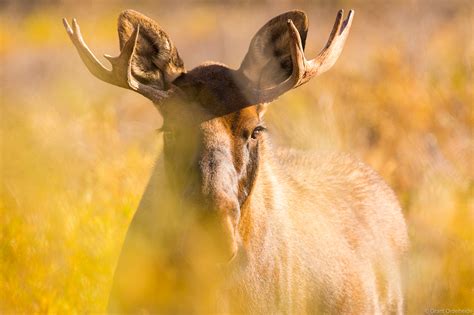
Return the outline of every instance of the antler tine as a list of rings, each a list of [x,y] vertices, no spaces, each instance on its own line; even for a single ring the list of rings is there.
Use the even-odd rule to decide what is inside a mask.
[[[140,28],[138,24],[129,39],[125,43],[119,55],[115,57],[105,54],[104,53],[104,57],[111,63],[112,67],[112,73],[115,77],[117,83],[123,84],[125,85],[119,85],[127,88],[137,90],[138,86],[136,83],[137,80],[132,76],[131,69],[131,63],[137,41]]]
[[[317,56],[317,57],[307,62],[307,73],[305,76],[305,80],[298,85],[300,85],[306,82],[313,77],[322,74],[331,68],[335,63],[341,54],[352,24],[354,14],[354,10],[350,10],[346,19],[343,22],[343,15],[344,11],[340,10],[337,15],[335,23],[326,45],[323,49]]]
[[[122,86],[120,87],[129,88],[123,81],[117,81],[113,74],[114,68],[112,68],[112,71],[106,68],[96,57],[89,48],[83,39],[79,26],[75,18],[72,21],[72,29],[69,25],[66,19],[63,17],[63,23],[68,34],[71,40],[75,46],[82,60],[90,72],[99,79],[112,84]]]
[[[272,88],[256,91],[259,101],[268,101],[275,98],[289,90],[305,83],[313,77],[321,74],[330,69],[337,60],[342,51],[345,42],[349,33],[354,14],[354,10],[350,10],[347,18],[343,21],[344,10],[340,10],[337,14],[335,23],[328,40],[325,46],[316,58],[308,61],[305,57],[300,34],[292,21],[288,19],[288,27],[290,34],[290,42],[291,56],[293,68],[290,76],[287,80]]]

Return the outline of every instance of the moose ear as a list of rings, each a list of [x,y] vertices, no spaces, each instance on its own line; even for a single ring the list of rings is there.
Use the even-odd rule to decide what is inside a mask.
[[[308,28],[308,19],[304,12],[295,10],[284,13],[268,21],[256,34],[253,38],[250,44],[249,49],[240,67],[239,71],[256,87],[262,89],[274,86],[284,81],[291,75],[293,67],[291,57],[291,37],[288,27],[288,20],[292,21],[299,33],[303,49],[304,49]]]
[[[121,50],[138,25],[140,29],[131,66],[133,76],[142,83],[155,87],[159,89],[166,90],[168,85],[172,82],[185,71],[183,62],[169,37],[162,29],[159,24],[150,18],[138,12],[131,10],[126,10],[121,13],[118,19],[118,32]]]

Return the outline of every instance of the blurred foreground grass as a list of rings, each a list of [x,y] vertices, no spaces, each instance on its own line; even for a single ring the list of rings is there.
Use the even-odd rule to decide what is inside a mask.
[[[174,40],[188,69],[207,59],[225,62],[237,68],[253,33],[269,18],[291,8],[303,8],[311,21],[306,55],[313,56],[324,43],[338,8],[356,7],[356,18],[342,58],[329,73],[286,95],[272,105],[267,116],[275,144],[305,149],[351,151],[378,170],[396,191],[402,203],[410,231],[411,249],[405,265],[405,293],[408,314],[416,314],[431,308],[474,308],[474,236],[473,103],[474,85],[472,63],[474,59],[472,3],[467,2],[359,2],[354,5],[346,0],[332,6],[324,2],[308,4],[286,2],[233,5],[150,3],[75,4],[67,2],[54,6],[6,3],[0,12],[1,104],[0,145],[0,313],[104,312],[115,265],[126,230],[137,206],[160,148],[161,138],[154,132],[160,125],[160,118],[148,101],[133,93],[103,84],[87,73],[62,28],[60,17],[78,16],[86,39],[97,54],[117,52],[115,18],[123,8],[135,8],[157,19]]]

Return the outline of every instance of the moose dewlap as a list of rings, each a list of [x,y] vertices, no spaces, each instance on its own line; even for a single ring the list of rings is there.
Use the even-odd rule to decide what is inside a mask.
[[[205,63],[187,72],[176,47],[157,22],[135,11],[128,10],[121,13],[117,22],[121,51],[118,57],[106,56],[112,66],[111,71],[101,64],[84,42],[77,22],[73,20],[72,29],[64,18],[65,27],[82,60],[93,75],[106,82],[138,92],[151,100],[163,117],[163,152],[158,159],[146,190],[129,230],[116,271],[110,306],[112,311],[129,312],[146,311],[160,313],[239,313],[261,314],[292,313],[375,314],[404,312],[399,264],[408,242],[405,222],[394,193],[372,169],[348,155],[306,153],[271,148],[263,117],[269,102],[331,68],[341,53],[353,20],[353,11],[344,19],[343,10],[339,11],[327,44],[314,59],[308,60],[303,53],[309,24],[305,13],[298,11],[286,12],[270,20],[254,36],[239,69],[235,70],[218,63]]]

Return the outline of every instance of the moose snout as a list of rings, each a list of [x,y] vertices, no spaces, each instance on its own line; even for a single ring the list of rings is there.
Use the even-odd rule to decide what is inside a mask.
[[[208,146],[201,155],[199,161],[201,184],[201,190],[205,205],[205,208],[213,219],[215,234],[213,238],[220,253],[223,261],[228,261],[237,254],[239,245],[238,226],[240,218],[240,206],[238,196],[238,175],[235,168],[230,148],[228,144],[222,138],[217,141],[204,141],[204,146]]]

